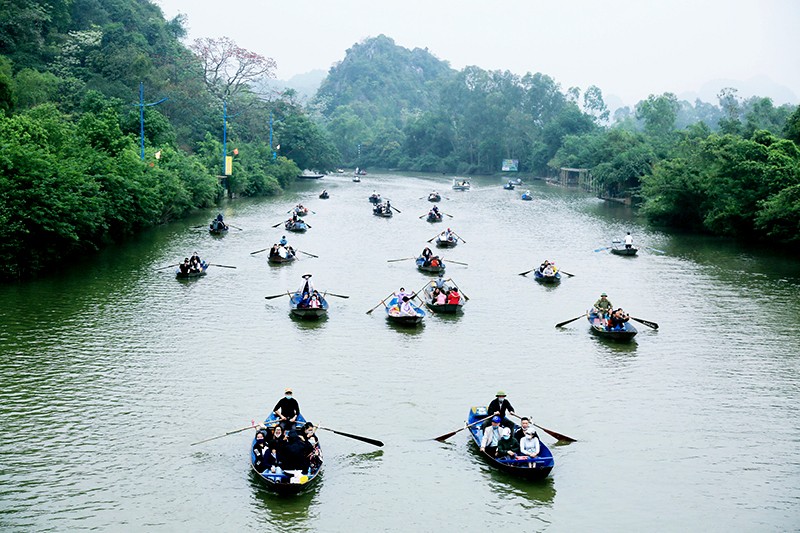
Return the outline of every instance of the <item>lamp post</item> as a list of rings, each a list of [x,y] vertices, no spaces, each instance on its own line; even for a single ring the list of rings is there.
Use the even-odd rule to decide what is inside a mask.
[[[226,167],[227,145],[227,122],[228,118],[234,118],[241,113],[237,113],[229,116],[227,113],[227,101],[223,98],[223,146],[222,169],[223,169],[222,176],[226,176]]]
[[[144,108],[157,105],[167,100],[168,96],[156,102],[145,104],[144,99],[143,82],[140,82],[139,93],[140,98],[139,100],[139,104],[132,104],[134,105],[138,105],[140,110],[140,142],[141,160],[144,161],[145,157],[145,153],[144,120]]]

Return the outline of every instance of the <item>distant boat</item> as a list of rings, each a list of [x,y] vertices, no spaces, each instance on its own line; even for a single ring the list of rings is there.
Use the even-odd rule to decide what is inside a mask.
[[[352,179],[353,182],[361,182],[361,180],[360,176],[356,175],[354,175]]]
[[[311,172],[307,170],[297,176],[298,179],[320,179],[324,177],[324,174],[319,174],[311,173]]]
[[[531,195],[530,191],[526,191],[526,192],[522,194],[521,199],[525,201],[532,201],[533,199],[532,195]]]
[[[455,190],[465,191],[470,190],[471,186],[469,179],[459,178],[454,178],[453,181],[452,189]]]
[[[514,184],[510,181],[502,187],[504,188],[502,189],[509,190],[514,190],[515,188],[515,184]]]

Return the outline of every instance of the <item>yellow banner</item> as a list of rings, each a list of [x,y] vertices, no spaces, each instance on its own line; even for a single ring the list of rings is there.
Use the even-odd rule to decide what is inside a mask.
[[[225,167],[225,175],[228,176],[232,175],[232,167],[233,157],[231,156],[226,156]]]

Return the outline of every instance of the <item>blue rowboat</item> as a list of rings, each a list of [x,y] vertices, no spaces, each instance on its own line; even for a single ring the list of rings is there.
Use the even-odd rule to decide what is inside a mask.
[[[636,328],[629,322],[625,322],[613,329],[609,329],[604,325],[604,321],[595,313],[590,311],[586,314],[589,321],[592,333],[598,336],[618,341],[630,341],[638,332]]]
[[[556,272],[552,275],[548,276],[536,269],[534,272],[534,279],[541,283],[550,283],[552,284],[560,282],[561,278],[560,272]]]
[[[308,307],[306,303],[304,306],[301,292],[297,291],[290,295],[290,301],[291,313],[299,318],[308,319],[318,319],[327,315],[329,305],[323,294],[317,293],[319,298],[320,306],[316,308]]]
[[[468,420],[468,424],[476,423],[468,429],[479,454],[491,465],[500,470],[521,478],[529,480],[538,480],[546,478],[554,467],[554,461],[551,450],[540,440],[540,451],[537,457],[520,459],[498,459],[480,451],[480,447],[483,434],[483,424],[477,422],[488,416],[487,408],[482,406],[470,408]],[[513,432],[520,428],[514,424]]]
[[[252,449],[256,443],[256,438],[254,433],[250,449],[250,463],[253,471],[264,483],[269,490],[285,495],[297,494],[311,488],[318,478],[322,468],[321,451],[318,461],[312,462],[309,470],[304,472],[297,470],[285,471],[281,473],[271,473],[268,469],[260,473],[256,468],[256,456]],[[270,413],[264,422],[265,427],[273,427],[278,424],[278,420],[274,413]],[[294,429],[299,432],[306,421],[302,414],[298,414]]]
[[[413,315],[405,315],[400,313],[400,310],[397,297],[393,297],[388,303],[386,307],[386,314],[389,321],[399,325],[410,326],[414,326],[420,324],[426,315],[424,310],[412,304],[415,314]]]
[[[533,196],[528,193],[523,193],[521,197],[522,200],[525,201],[529,201],[533,200]]]
[[[181,272],[180,268],[176,268],[175,272],[176,276],[176,279],[190,279],[204,276],[206,275],[206,271],[209,266],[207,262],[203,261],[201,263],[201,270],[197,271],[185,273]]]
[[[445,272],[446,267],[442,259],[437,256],[434,256],[439,265],[426,264],[424,257],[420,256],[416,260],[416,265],[419,271],[427,273],[437,274],[441,274]]]

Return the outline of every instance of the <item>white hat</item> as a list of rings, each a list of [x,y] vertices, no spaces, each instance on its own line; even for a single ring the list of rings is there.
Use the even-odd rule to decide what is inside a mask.
[[[511,429],[507,427],[504,427],[502,432],[503,436],[510,436],[511,432]]]

